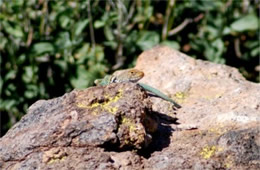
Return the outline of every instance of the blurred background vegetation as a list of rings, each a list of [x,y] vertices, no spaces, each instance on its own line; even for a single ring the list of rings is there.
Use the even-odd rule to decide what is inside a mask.
[[[1,69],[0,86],[1,136],[25,114],[28,106],[40,99],[48,99],[59,96],[76,88],[86,88],[93,85],[95,79],[115,70],[134,66],[137,56],[143,51],[159,44],[163,44],[179,50],[193,57],[237,67],[248,80],[259,82],[259,56],[260,52],[259,45],[259,19],[258,12],[260,8],[259,0],[182,0],[103,0],[0,0],[0,59]]]

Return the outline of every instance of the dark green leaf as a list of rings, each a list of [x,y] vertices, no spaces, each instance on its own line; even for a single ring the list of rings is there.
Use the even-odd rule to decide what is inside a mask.
[[[19,65],[23,64],[26,60],[26,55],[25,54],[21,54],[18,58],[17,63]]]
[[[89,43],[85,43],[84,45],[83,43],[83,46],[77,50],[77,51],[74,55],[77,60],[78,65],[79,64],[82,64],[89,56],[88,57],[88,52],[90,48],[90,44]]]
[[[57,41],[56,39],[55,45],[59,48],[57,49],[62,49],[69,48],[72,44],[71,40],[70,39],[70,34],[67,32],[61,32],[58,36]]]
[[[24,92],[24,96],[29,99],[36,97],[38,92],[38,87],[36,85],[30,84],[29,86],[28,84],[26,91]]]
[[[26,66],[28,67],[25,67],[24,71],[25,71],[22,76],[23,81],[27,83],[31,82],[33,78],[33,74],[34,76],[33,72],[33,68],[30,66]]]
[[[4,91],[5,95],[10,96],[12,96],[16,90],[16,86],[12,83],[11,83],[9,84],[8,84],[7,88],[4,89]]]
[[[67,29],[70,22],[70,18],[68,16],[64,15],[62,15],[59,19],[59,20],[61,27],[66,29],[66,27]]]
[[[140,37],[137,41],[137,45],[143,50],[146,50],[152,48],[154,46],[159,44],[159,42],[160,38],[158,33],[154,31],[144,31],[140,33]]]
[[[17,71],[13,70],[10,70],[6,75],[4,79],[4,81],[6,81],[10,79],[15,79]]]
[[[3,84],[4,82],[1,75],[0,78],[0,96],[2,96]]]
[[[96,46],[95,51],[95,53],[96,61],[100,62],[104,60],[104,56],[105,56],[103,47],[101,46]]]
[[[114,36],[112,32],[112,28],[106,25],[104,28],[104,32],[107,40],[112,41],[114,40]]]
[[[62,60],[55,60],[54,63],[55,64],[63,71],[61,72],[66,72],[68,69],[68,63],[66,61]]]
[[[166,40],[162,42],[161,45],[165,45],[177,50],[181,49],[180,48],[180,47],[179,43],[175,41],[170,41]]]
[[[97,20],[94,22],[94,28],[98,29],[99,28],[103,27],[105,24],[103,21]]]
[[[2,36],[1,35],[0,33],[0,51],[4,49],[6,45],[8,40],[6,40],[8,39]]]
[[[76,23],[75,28],[75,34],[76,36],[80,35],[89,22],[89,21],[90,20],[86,19],[82,21],[78,21],[80,22]]]
[[[260,47],[259,46],[253,49],[252,50],[250,54],[252,55],[250,56],[257,57],[255,56],[260,56]]]
[[[242,32],[248,30],[254,30],[256,31],[259,26],[259,20],[256,15],[252,14],[248,14],[250,15],[247,15],[237,20],[231,24],[231,29],[235,30],[233,31]]]
[[[16,100],[12,99],[11,100],[7,100],[1,101],[0,105],[0,109],[3,110],[4,109],[5,110],[9,110],[15,106],[16,104]]]
[[[79,89],[83,89],[87,87],[88,87],[89,83],[90,85],[89,76],[91,76],[89,72],[82,66],[81,66],[77,68],[77,77],[72,78],[70,81],[73,87]]]
[[[54,48],[52,44],[47,42],[42,42],[34,44],[33,49],[33,53],[34,51],[35,55],[39,55],[43,53],[52,52],[54,51]]]
[[[13,28],[8,22],[4,21],[2,23],[4,28],[6,31],[8,33],[16,37],[20,38],[24,36],[24,34],[22,29],[17,23]]]
[[[104,45],[109,47],[114,50],[116,49],[117,45],[118,44],[114,41],[104,41]]]

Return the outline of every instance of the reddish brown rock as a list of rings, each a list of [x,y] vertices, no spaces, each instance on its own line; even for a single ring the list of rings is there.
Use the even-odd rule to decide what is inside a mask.
[[[104,169],[111,168],[113,169],[120,165],[114,165],[110,154],[104,150],[125,150],[140,149],[146,147],[151,141],[151,135],[147,129],[151,125],[157,125],[156,119],[147,118],[148,111],[150,110],[150,105],[146,94],[138,85],[130,83],[123,83],[121,84],[114,84],[104,87],[92,87],[85,90],[76,90],[61,97],[47,101],[41,100],[32,105],[28,110],[28,113],[0,140],[0,165],[1,169],[30,169],[34,167],[45,169],[51,168],[56,169],[60,168],[71,169]]]

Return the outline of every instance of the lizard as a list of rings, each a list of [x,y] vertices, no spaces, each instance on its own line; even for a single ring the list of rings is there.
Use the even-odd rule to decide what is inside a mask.
[[[97,85],[104,86],[113,83],[131,82],[136,83],[140,86],[145,90],[155,95],[156,96],[161,98],[172,103],[176,108],[180,108],[182,107],[166,95],[160,91],[146,84],[138,82],[138,81],[144,77],[144,72],[140,70],[131,68],[133,69],[128,69],[114,72],[112,75],[107,75],[102,79],[98,79],[93,82]]]

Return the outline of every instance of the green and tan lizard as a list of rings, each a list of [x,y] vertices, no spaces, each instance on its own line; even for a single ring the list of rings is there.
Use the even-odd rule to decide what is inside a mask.
[[[104,86],[113,83],[131,82],[135,83],[144,77],[144,73],[141,71],[137,69],[126,69],[128,70],[117,71],[110,75],[105,76],[103,79],[99,79],[95,80],[95,84],[98,85]],[[176,108],[181,108],[181,106],[175,102],[170,98],[169,97],[158,90],[146,84],[141,83],[137,83],[140,86],[147,91],[152,93],[152,94],[172,103]]]

